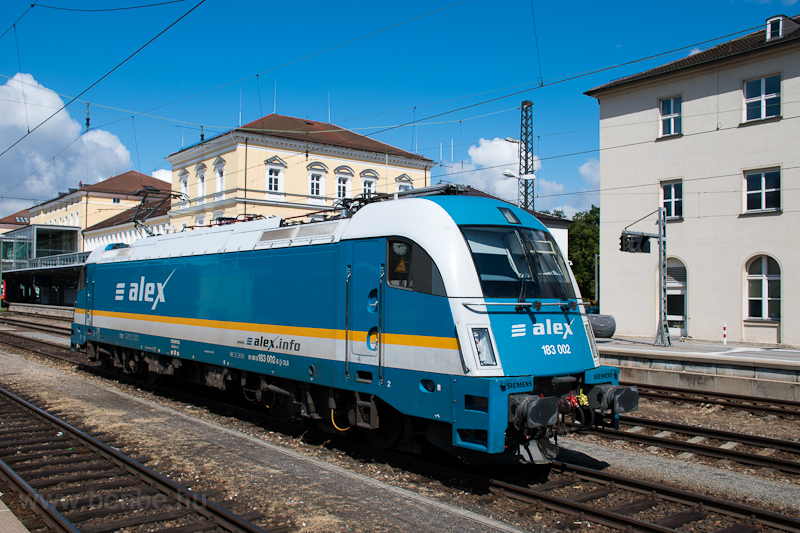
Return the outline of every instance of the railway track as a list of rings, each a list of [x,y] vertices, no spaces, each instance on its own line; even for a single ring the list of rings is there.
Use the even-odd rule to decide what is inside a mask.
[[[683,403],[717,405],[728,409],[732,409],[765,415],[775,415],[788,418],[800,418],[800,402],[781,400],[757,398],[732,394],[646,385],[637,385],[640,397],[646,398],[658,401],[667,401],[675,403]]]
[[[40,331],[57,335],[67,336],[71,336],[71,328],[60,326],[35,323],[25,320],[19,320],[11,318],[0,317],[0,324],[5,324],[10,326],[21,327],[37,331]]]
[[[530,504],[530,508],[518,512],[540,512],[545,509],[569,515],[578,523],[591,522],[624,531],[654,533],[663,533],[679,531],[704,531],[718,533],[752,533],[766,531],[800,532],[800,519],[699,494],[563,463],[555,463],[553,471],[557,474],[557,478],[542,484],[525,487],[496,480],[489,480],[489,488],[492,492]]]
[[[591,432],[604,438],[630,442],[682,452],[682,457],[687,459],[697,455],[793,474],[800,475],[800,442],[789,441],[762,437],[683,424],[625,416],[620,416],[620,423],[626,429],[599,428]]]
[[[151,531],[179,527],[183,532],[208,530],[218,528],[237,533],[256,533],[285,531],[289,528],[262,529],[250,522],[264,517],[261,512],[253,512],[237,515],[210,500],[211,494],[198,494],[128,457],[94,437],[79,430],[0,388],[0,474],[19,496],[21,504],[36,515],[22,523],[30,529],[39,529],[44,525],[52,531],[74,533],[106,533],[147,524]],[[226,501],[225,506],[230,508],[232,501]]]
[[[303,426],[300,431],[252,409],[148,383],[129,375],[113,374],[113,378],[184,401],[208,407],[212,410],[263,423],[276,430],[290,434],[303,432],[307,440],[334,441],[337,448],[372,457],[381,457],[385,460],[418,471],[427,471],[450,480],[465,480],[473,490],[480,492],[489,491],[497,498],[508,498],[520,502],[517,512],[523,515],[549,511],[564,517],[572,525],[588,522],[623,531],[657,533],[700,530],[718,533],[750,533],[776,531],[800,533],[800,519],[753,507],[643,481],[556,462],[547,483],[529,485],[524,481],[475,476],[473,468],[456,469],[426,463],[417,457],[399,453],[377,451],[368,445],[350,440],[339,440],[336,436]],[[624,424],[650,424],[653,430],[666,431],[666,423],[623,417]],[[741,440],[747,436],[706,430],[714,434],[705,438],[731,441],[734,435]],[[71,361],[94,373],[111,376],[107,370]],[[745,441],[743,445],[754,446],[754,441]],[[627,431],[613,432],[614,438]],[[730,450],[725,450],[726,458],[731,459]],[[780,452],[794,453],[792,448]],[[56,355],[59,359],[69,360],[63,356]]]

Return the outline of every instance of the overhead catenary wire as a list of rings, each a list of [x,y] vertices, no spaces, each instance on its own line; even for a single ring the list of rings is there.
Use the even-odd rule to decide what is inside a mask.
[[[572,79],[576,79],[576,78],[589,75],[595,73],[600,72],[614,68],[619,68],[617,67],[623,66],[653,58],[662,56],[677,52],[677,51],[684,50],[687,48],[694,47],[710,42],[721,39],[731,36],[746,32],[746,31],[750,31],[755,28],[749,28],[751,29],[743,30],[729,34],[725,36],[715,38],[704,41],[672,50],[658,54],[653,55],[643,58],[628,62],[610,66],[611,67],[606,67],[592,71],[580,74],[575,75],[558,81],[553,82],[552,84],[559,83]],[[417,120],[414,116],[414,119],[412,123],[407,123],[395,125],[384,128],[380,131],[389,131],[388,130],[400,127],[408,126],[415,123],[416,125],[434,124],[430,122],[421,122],[427,119],[421,119]],[[498,100],[496,99],[489,100],[461,108],[444,113],[433,116],[440,116],[444,114],[455,112],[459,110],[475,106],[476,105],[481,105],[488,102]],[[577,155],[594,152],[598,150],[587,150],[589,151],[576,152],[571,154],[567,154],[558,156],[553,157],[565,157],[571,155]],[[506,98],[513,95],[519,93],[513,93],[510,95],[505,95],[497,99]],[[496,92],[505,89],[498,89],[489,92]],[[454,4],[440,9],[445,9],[452,6],[458,4]],[[378,132],[374,132],[370,135],[375,135],[381,132],[379,131]],[[527,85],[531,84],[524,84],[522,85],[517,85],[517,87]],[[144,113],[136,113],[136,115],[144,115]],[[456,99],[451,99],[446,101],[452,101]],[[60,110],[66,108],[64,105]],[[433,105],[431,104],[420,104],[423,105]],[[455,122],[455,120],[451,121],[445,121],[448,122]],[[487,94],[485,92],[478,94]],[[72,100],[77,100],[77,97]],[[163,119],[166,120],[173,120],[171,119]],[[464,120],[471,120],[469,119],[461,119]],[[542,158],[545,159],[552,159],[550,158]],[[371,34],[377,33],[376,31]],[[526,91],[519,91],[522,92],[528,92]],[[461,98],[467,98],[465,97],[458,97]],[[384,31],[383,29],[378,31]],[[455,174],[454,172],[449,174]],[[486,116],[485,114],[481,116]],[[472,118],[477,118],[476,116]],[[113,122],[118,122],[117,120]],[[534,88],[529,90],[536,89]],[[119,120],[125,120],[124,119]],[[421,15],[424,16],[426,15]],[[409,19],[412,20],[414,19]],[[353,41],[348,41],[351,42]],[[320,53],[322,52],[317,52]],[[178,122],[180,121],[175,121]],[[440,122],[435,122],[438,123]],[[364,128],[367,129],[369,128]],[[87,148],[88,150],[88,145]],[[88,160],[87,163],[88,165]]]
[[[35,6],[38,0],[34,0],[30,5],[16,21],[4,31],[2,35],[0,35],[0,39],[8,33],[17,23],[19,23],[22,18]]]
[[[461,0],[454,3],[428,12],[380,29],[304,56],[284,63],[257,73],[258,74],[264,74],[302,61],[310,58],[364,39],[383,32],[451,8],[466,2],[468,0]],[[241,79],[224,84],[153,108],[144,112],[147,113],[186,101],[251,79],[256,75],[254,74]]]
[[[405,127],[421,121],[481,105],[548,86],[569,81],[601,72],[672,54],[680,51],[748,32],[762,28],[758,26],[735,32],[722,36],[706,40],[642,58],[586,72],[568,76],[562,79],[553,79],[556,80],[537,87],[533,87],[496,98],[487,100],[422,119],[417,120],[414,116],[414,121],[385,127],[368,135],[370,136],[401,127]],[[295,62],[313,56],[343,45],[386,30],[406,23],[456,5],[464,2],[459,2],[437,10],[371,33],[363,36],[309,55],[294,61]],[[139,112],[124,110],[121,111],[139,115],[148,115],[151,111],[172,105],[203,94],[232,85],[253,77],[249,77],[233,82],[166,104],[157,107],[145,112]],[[525,83],[499,89],[492,90],[429,104],[420,104],[414,107],[420,107],[453,101],[466,98],[507,90],[513,88],[523,87],[534,85],[534,83]],[[405,108],[357,118],[363,118],[405,110],[412,109],[411,107]],[[170,119],[162,117],[156,118],[178,122],[186,122],[175,119]],[[79,101],[78,97],[74,97],[70,103],[73,101]],[[276,69],[281,67],[279,66],[263,72]],[[342,122],[355,119],[344,119]],[[69,97],[59,93],[55,93],[62,96]],[[291,62],[281,66],[283,66],[293,63]],[[111,109],[119,109],[102,106]],[[370,129],[368,128],[357,128],[360,129]],[[94,105],[101,106],[99,103]]]
[[[200,0],[197,4],[163,30],[109,71],[100,78],[85,89],[69,102],[63,106],[57,111],[51,115],[0,153],[0,158],[10,150],[51,119],[57,114],[114,72],[150,44],[163,34],[204,3],[207,0]]]
[[[169,0],[159,3],[142,5],[123,7],[111,8],[91,9],[69,8],[57,6],[52,6],[39,4],[38,7],[46,8],[56,10],[76,12],[106,12],[130,10],[161,6],[171,4],[184,2],[188,0]]]

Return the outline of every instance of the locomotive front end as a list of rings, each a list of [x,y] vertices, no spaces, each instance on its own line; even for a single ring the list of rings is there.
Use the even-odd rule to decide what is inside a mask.
[[[481,450],[510,459],[534,463],[545,463],[555,459],[557,437],[599,425],[617,424],[618,415],[638,409],[638,389],[619,385],[618,368],[601,366],[595,339],[573,276],[552,235],[537,219],[517,208],[497,207],[503,218],[494,216],[491,223],[462,223],[459,227],[468,247],[481,288],[482,300],[461,298],[456,320],[464,330],[460,336],[466,376],[454,380],[454,402],[457,406],[452,430],[453,446]],[[480,456],[460,453],[465,460],[480,461]],[[463,409],[460,400],[462,392],[464,396]]]

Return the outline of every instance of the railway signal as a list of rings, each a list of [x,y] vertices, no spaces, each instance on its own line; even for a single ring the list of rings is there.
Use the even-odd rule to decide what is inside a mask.
[[[620,239],[620,251],[631,253],[650,253],[650,237],[657,238],[659,236],[634,232],[622,232]]]
[[[631,253],[650,253],[650,238],[657,239],[659,247],[659,276],[660,282],[659,315],[657,327],[655,344],[663,346],[672,345],[668,334],[666,280],[666,216],[664,207],[660,208],[624,228],[620,237],[620,251]],[[627,231],[627,228],[654,214],[658,212],[658,220],[659,234],[652,234]]]

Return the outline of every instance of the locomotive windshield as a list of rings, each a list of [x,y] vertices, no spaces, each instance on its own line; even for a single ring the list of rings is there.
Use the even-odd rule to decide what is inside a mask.
[[[527,228],[489,227],[461,227],[471,251],[479,276],[485,298],[520,298],[545,299],[550,298],[564,300],[576,298],[569,273],[564,261],[552,236],[545,231]]]

